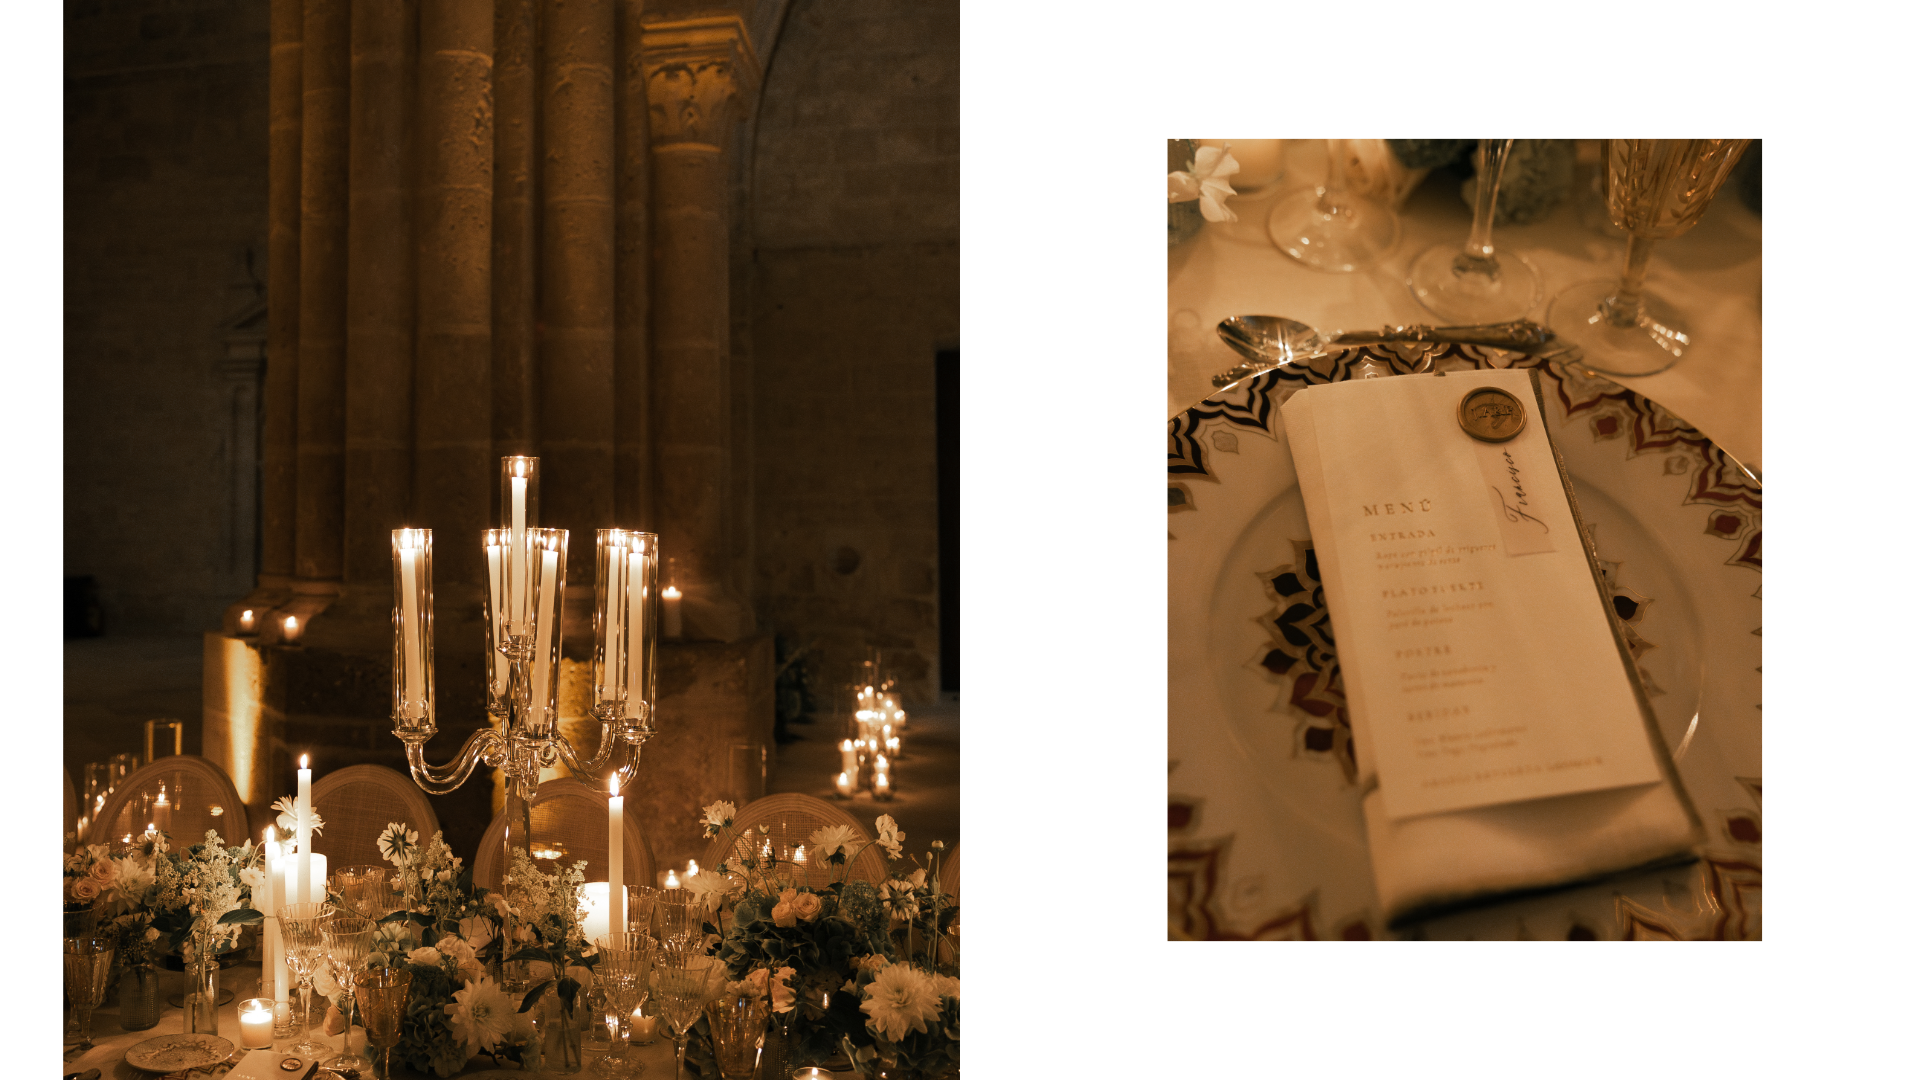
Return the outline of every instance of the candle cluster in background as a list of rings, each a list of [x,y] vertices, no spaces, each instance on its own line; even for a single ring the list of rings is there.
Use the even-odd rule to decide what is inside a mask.
[[[833,780],[836,794],[849,799],[858,790],[868,790],[876,800],[889,800],[896,789],[891,764],[901,757],[907,715],[900,705],[897,693],[891,690],[880,690],[870,683],[859,686],[854,692],[853,732],[840,743],[840,770]],[[870,661],[866,666],[869,674],[875,665]]]

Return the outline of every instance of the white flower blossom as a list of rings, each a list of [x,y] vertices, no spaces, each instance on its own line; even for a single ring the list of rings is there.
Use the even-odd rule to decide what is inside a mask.
[[[1191,201],[1198,198],[1203,218],[1211,222],[1238,221],[1237,215],[1223,200],[1235,194],[1227,178],[1239,171],[1239,165],[1228,149],[1220,147],[1200,147],[1188,171],[1169,172],[1168,203]]]

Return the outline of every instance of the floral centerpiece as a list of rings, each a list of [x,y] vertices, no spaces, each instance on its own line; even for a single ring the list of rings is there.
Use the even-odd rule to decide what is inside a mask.
[[[809,836],[810,857],[836,870],[836,879],[819,891],[795,881],[794,866],[733,827],[734,806],[718,801],[703,810],[706,837],[727,837],[729,850],[746,853],[740,859],[723,861],[703,890],[715,905],[737,897],[717,951],[733,980],[747,979],[764,968],[778,1030],[786,1035],[788,1059],[795,1065],[822,1064],[845,1048],[858,1062],[878,1057],[890,1064],[889,1077],[935,1077],[957,1071],[959,1055],[957,949],[951,948],[959,908],[939,884],[938,859],[945,845],[931,844],[926,865],[907,873],[902,854],[906,838],[889,815],[875,820],[876,839],[860,844],[852,828],[825,826]],[[890,876],[878,885],[849,877],[854,859],[875,844],[887,855]]]
[[[581,930],[582,863],[555,875],[542,871],[521,852],[513,853],[505,894],[478,887],[438,832],[423,846],[416,831],[392,823],[377,841],[382,855],[397,868],[409,906],[383,919],[367,961],[369,967],[406,966],[413,976],[395,1056],[410,1069],[443,1077],[454,1075],[479,1053],[537,1069],[542,1055],[535,1009],[551,985],[569,1011],[593,964]],[[507,990],[498,976],[501,963],[526,963],[537,984],[524,995]],[[578,1066],[578,1039],[574,1037],[572,1064]]]

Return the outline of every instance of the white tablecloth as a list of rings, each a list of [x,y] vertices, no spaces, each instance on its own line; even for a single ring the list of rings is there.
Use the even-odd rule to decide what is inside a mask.
[[[1405,285],[1406,268],[1413,256],[1435,242],[1464,245],[1472,215],[1451,177],[1428,177],[1401,209],[1402,236],[1388,258],[1367,272],[1334,275],[1311,270],[1280,253],[1266,235],[1266,215],[1279,192],[1321,180],[1325,158],[1319,142],[1288,142],[1288,176],[1269,193],[1229,201],[1240,221],[1205,225],[1199,235],[1168,252],[1169,417],[1213,393],[1211,376],[1241,361],[1214,332],[1221,319],[1234,315],[1281,315],[1327,331],[1377,329],[1384,325],[1440,322],[1416,302]],[[1696,344],[1674,367],[1658,375],[1619,380],[1698,428],[1757,474],[1761,467],[1761,222],[1724,188],[1698,226],[1686,235],[1655,245],[1647,285],[1690,319]],[[1626,242],[1584,225],[1578,201],[1570,198],[1540,224],[1495,228],[1495,249],[1522,251],[1536,264],[1546,281],[1542,301],[1530,317],[1542,321],[1546,300],[1573,282],[1619,275]]]

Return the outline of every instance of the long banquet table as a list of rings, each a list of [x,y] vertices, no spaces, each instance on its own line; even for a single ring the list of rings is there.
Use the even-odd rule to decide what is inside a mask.
[[[1401,237],[1387,257],[1369,270],[1345,275],[1314,271],[1284,256],[1266,235],[1267,215],[1280,192],[1319,181],[1324,171],[1324,150],[1313,140],[1288,142],[1287,175],[1269,191],[1228,201],[1239,221],[1206,224],[1197,236],[1168,251],[1168,413],[1170,417],[1212,394],[1211,376],[1241,361],[1217,336],[1216,325],[1229,315],[1283,315],[1325,331],[1378,329],[1381,325],[1441,322],[1414,300],[1405,283],[1407,263],[1432,243],[1465,244],[1472,212],[1460,195],[1457,179],[1430,174],[1401,208]],[[1729,183],[1693,231],[1654,246],[1647,289],[1662,296],[1692,320],[1696,345],[1667,372],[1620,381],[1694,425],[1757,475],[1761,468],[1761,220],[1738,201]],[[1571,196],[1540,223],[1495,227],[1496,251],[1518,251],[1534,261],[1545,281],[1543,299],[1530,316],[1540,322],[1547,299],[1574,282],[1619,275],[1626,243],[1584,223],[1580,199]]]
[[[99,1067],[102,1077],[112,1080],[141,1080],[159,1075],[136,1069],[125,1061],[127,1051],[147,1039],[184,1031],[183,1009],[165,1005],[155,1027],[134,1033],[120,1029],[118,1004],[95,1011],[93,1027],[95,1047],[63,1063],[62,1075]],[[234,999],[220,1009],[219,1034],[238,1045],[238,1003],[257,993],[260,981],[260,964],[243,963],[221,970],[222,987],[234,992]],[[656,1078],[672,1077],[674,1066],[673,1042],[663,1028],[651,1045],[633,1047],[629,1057],[647,1066],[645,1075]],[[509,1062],[496,1067],[489,1058],[482,1056],[474,1058],[458,1076],[472,1077],[528,1075]],[[159,993],[163,999],[180,993],[183,973],[161,970]],[[593,1075],[594,1062],[605,1055],[605,1051],[585,1050],[581,1076]],[[351,1033],[353,1048],[364,1052],[365,1030],[356,1024]],[[421,1075],[395,1065],[395,1077],[415,1078]],[[318,1036],[319,1040],[338,1048],[341,1036]],[[292,1039],[276,1040],[275,1048],[284,1048]],[[208,1077],[207,1071],[192,1075]]]

